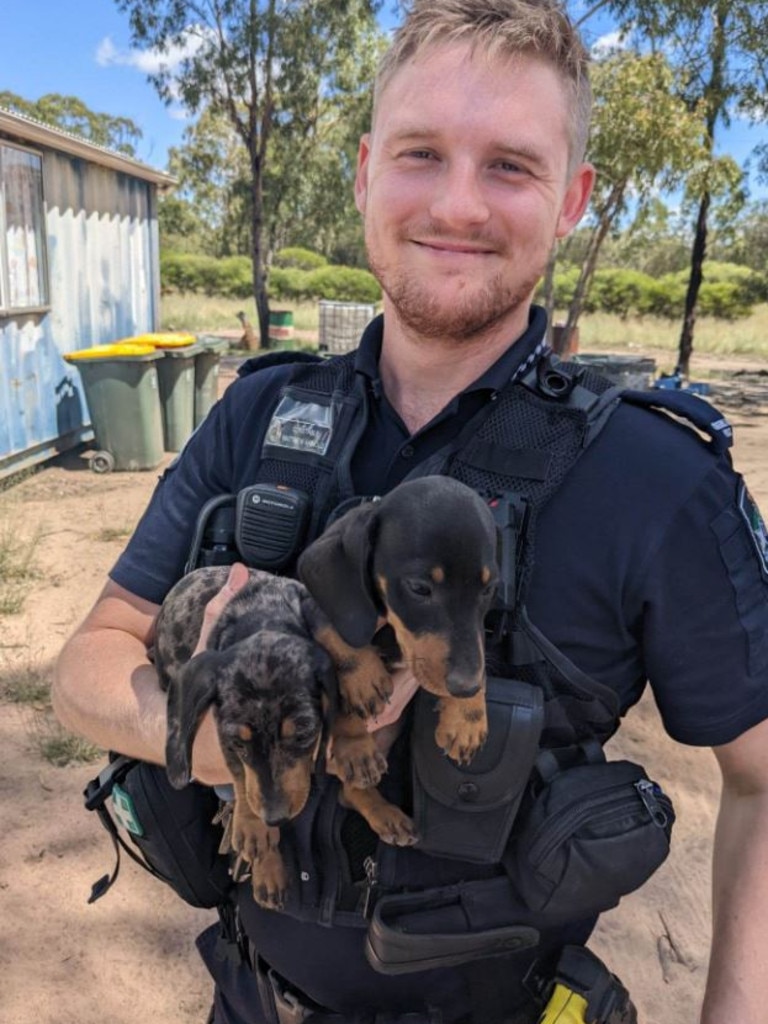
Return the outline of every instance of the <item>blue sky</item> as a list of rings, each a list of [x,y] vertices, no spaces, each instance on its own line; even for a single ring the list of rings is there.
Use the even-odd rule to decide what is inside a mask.
[[[76,5],[62,5],[56,0],[16,0],[4,18],[1,35],[0,90],[9,90],[33,101],[48,92],[77,96],[95,111],[131,118],[142,129],[143,137],[137,148],[137,156],[150,165],[165,169],[168,147],[180,144],[185,124],[183,111],[163,104],[145,77],[153,55],[131,51],[127,16],[119,12],[112,0],[79,0]],[[747,159],[752,148],[767,136],[764,126],[752,127],[737,121],[727,134],[721,134],[720,152],[729,152],[741,164]],[[611,31],[612,25],[604,20],[589,23],[589,41]],[[768,189],[752,182],[753,197],[768,195]]]

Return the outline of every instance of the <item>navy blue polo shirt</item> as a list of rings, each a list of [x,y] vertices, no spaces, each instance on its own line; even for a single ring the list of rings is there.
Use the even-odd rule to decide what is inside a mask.
[[[623,403],[540,515],[536,535],[534,568],[527,600],[531,620],[584,671],[617,690],[624,711],[638,700],[648,679],[670,736],[698,746],[724,744],[768,715],[768,574],[739,505],[741,480],[724,457],[716,457],[698,433],[665,415]],[[240,490],[255,480],[263,436],[291,367],[277,366],[235,380],[161,480],[133,537],[110,574],[117,583],[157,604],[183,571],[198,513],[208,498]],[[383,321],[379,317],[366,329],[356,356],[356,369],[366,380],[370,402],[369,421],[352,460],[353,479],[358,494],[382,494],[396,485],[414,466],[454,438],[471,416],[515,375],[538,357],[545,327],[544,312],[534,307],[528,329],[490,368],[422,429],[412,436],[384,395],[377,372]]]

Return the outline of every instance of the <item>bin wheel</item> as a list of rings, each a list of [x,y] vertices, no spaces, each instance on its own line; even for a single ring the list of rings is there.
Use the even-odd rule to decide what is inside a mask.
[[[114,469],[115,463],[115,459],[109,451],[101,450],[94,453],[90,462],[90,467],[93,472],[100,474],[105,474],[110,472]]]

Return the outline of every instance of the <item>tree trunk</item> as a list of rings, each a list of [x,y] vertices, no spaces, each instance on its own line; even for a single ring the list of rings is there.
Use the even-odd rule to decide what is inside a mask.
[[[675,373],[688,377],[693,346],[697,299],[703,278],[703,268],[706,252],[708,225],[708,214],[711,202],[711,191],[706,185],[700,200],[691,255],[690,271],[678,351],[678,357]],[[706,107],[706,137],[710,159],[714,159],[715,133],[717,122],[726,101],[725,81],[726,55],[726,24],[731,4],[729,0],[717,0],[712,9],[713,30],[710,52],[710,77],[703,94]]]
[[[258,320],[258,327],[262,350],[270,348],[269,327],[269,305],[267,291],[267,279],[264,246],[264,224],[261,162],[259,154],[251,153],[252,173],[252,187],[251,246],[253,291]]]
[[[552,246],[543,281],[543,305],[547,315],[547,329],[546,340],[548,344],[553,345],[554,341],[554,326],[553,322],[554,316],[554,272],[556,264],[557,254],[557,242]]]
[[[706,254],[708,227],[708,212],[711,200],[711,194],[707,190],[701,197],[696,224],[695,234],[691,254],[690,273],[686,293],[683,320],[679,343],[677,364],[674,372],[684,377],[688,377],[693,349],[694,331],[698,296],[703,277],[703,267]]]
[[[574,295],[569,306],[565,325],[559,337],[559,346],[563,352],[570,347],[571,337],[576,328],[588,289],[594,275],[601,246],[622,204],[626,183],[614,185],[599,215],[598,223],[593,231],[581,269]]]

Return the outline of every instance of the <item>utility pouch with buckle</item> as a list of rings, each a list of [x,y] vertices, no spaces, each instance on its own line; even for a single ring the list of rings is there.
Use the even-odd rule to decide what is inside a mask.
[[[617,905],[621,897],[639,888],[664,861],[669,852],[671,832],[675,817],[671,800],[647,775],[641,766],[626,760],[607,761],[598,743],[583,744],[581,764],[561,764],[553,751],[543,751],[536,762],[536,780],[501,860],[516,891],[541,927],[556,927],[564,923],[597,914]]]
[[[487,683],[488,739],[468,765],[459,765],[445,756],[435,741],[436,699],[422,690],[417,694],[412,739],[413,816],[420,838],[416,848],[432,855],[484,864],[499,863],[536,758],[544,715],[542,689],[517,680],[489,677]]]

